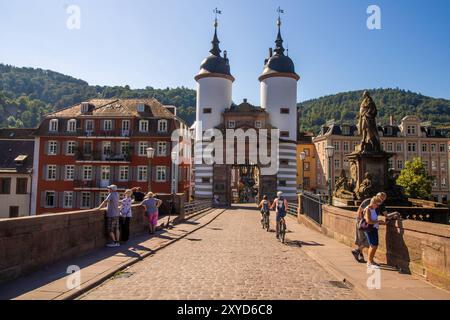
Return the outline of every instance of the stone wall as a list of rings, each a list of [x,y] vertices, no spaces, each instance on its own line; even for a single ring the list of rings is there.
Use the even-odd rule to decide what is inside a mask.
[[[38,270],[48,265],[67,259],[79,256],[104,246],[108,240],[105,228],[105,210],[87,210],[82,211],[23,217],[12,219],[0,220],[0,282],[13,279],[25,274]],[[136,205],[132,207],[133,213],[130,228],[130,236],[146,233],[148,223],[142,206]]]
[[[380,244],[377,254],[377,259],[382,262],[393,266],[397,266],[406,272],[418,275],[438,286],[450,290],[450,226],[446,225],[408,220],[392,221],[386,226],[380,226]],[[326,235],[350,247],[354,247],[355,229],[355,212],[350,211],[339,208],[323,205],[322,208],[322,226],[315,226]],[[300,221],[306,219],[299,217]]]

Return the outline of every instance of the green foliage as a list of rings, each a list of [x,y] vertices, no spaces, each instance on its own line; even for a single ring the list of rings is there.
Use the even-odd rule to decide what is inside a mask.
[[[0,127],[36,127],[40,122],[44,114],[94,98],[155,98],[163,104],[176,106],[178,115],[190,125],[195,121],[195,107],[196,91],[184,87],[160,89],[149,88],[132,90],[129,86],[120,87],[90,86],[87,82],[55,72],[47,70],[28,68],[21,68],[0,64]]]
[[[450,101],[443,99],[436,99],[408,91],[397,89],[375,89],[370,91],[378,109],[378,122],[385,125],[389,120],[389,116],[393,116],[398,124],[402,118],[408,115],[414,115],[419,117],[423,121],[431,121],[437,125],[450,124]],[[339,122],[345,122],[356,123],[356,119],[359,111],[359,107],[363,91],[354,91],[341,93],[303,102],[298,105],[300,117],[301,130],[317,133],[322,125],[328,120],[334,119]]]
[[[397,184],[403,187],[406,195],[410,198],[427,200],[431,199],[432,185],[432,177],[428,175],[427,171],[420,157],[416,157],[411,161],[407,161],[405,167],[401,172],[397,180]]]

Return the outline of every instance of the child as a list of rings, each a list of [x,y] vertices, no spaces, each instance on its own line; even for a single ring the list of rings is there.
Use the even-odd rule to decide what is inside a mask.
[[[121,236],[123,242],[127,242],[129,238],[129,228],[130,222],[132,215],[131,204],[132,206],[132,193],[133,193],[131,189],[127,189],[124,194],[125,196],[121,201],[121,207],[120,211],[121,217]]]

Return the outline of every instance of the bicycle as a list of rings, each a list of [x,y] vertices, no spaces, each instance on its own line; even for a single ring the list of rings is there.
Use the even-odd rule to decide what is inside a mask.
[[[279,237],[280,241],[284,244],[285,242],[285,237],[287,226],[286,228],[286,223],[284,217],[282,217],[279,222]]]
[[[270,212],[267,212],[263,213],[263,219],[262,223],[263,229],[266,229],[267,233],[270,229],[270,222],[269,215],[270,217]]]

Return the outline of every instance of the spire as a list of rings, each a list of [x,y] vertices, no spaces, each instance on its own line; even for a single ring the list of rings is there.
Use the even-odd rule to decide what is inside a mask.
[[[220,56],[221,51],[219,47],[219,44],[220,42],[217,35],[217,30],[218,24],[217,15],[222,13],[221,11],[216,8],[215,7],[214,14],[215,12],[215,17],[214,26],[215,30],[213,39],[211,43],[212,43],[212,47],[210,51],[209,51],[212,55],[219,56]]]
[[[284,52],[285,50],[283,46],[283,40],[281,34],[281,13],[284,13],[284,9],[283,11],[279,6],[278,10],[277,10],[279,15],[277,21],[278,31],[277,38],[275,42],[276,46],[274,52],[279,55],[284,55]]]

